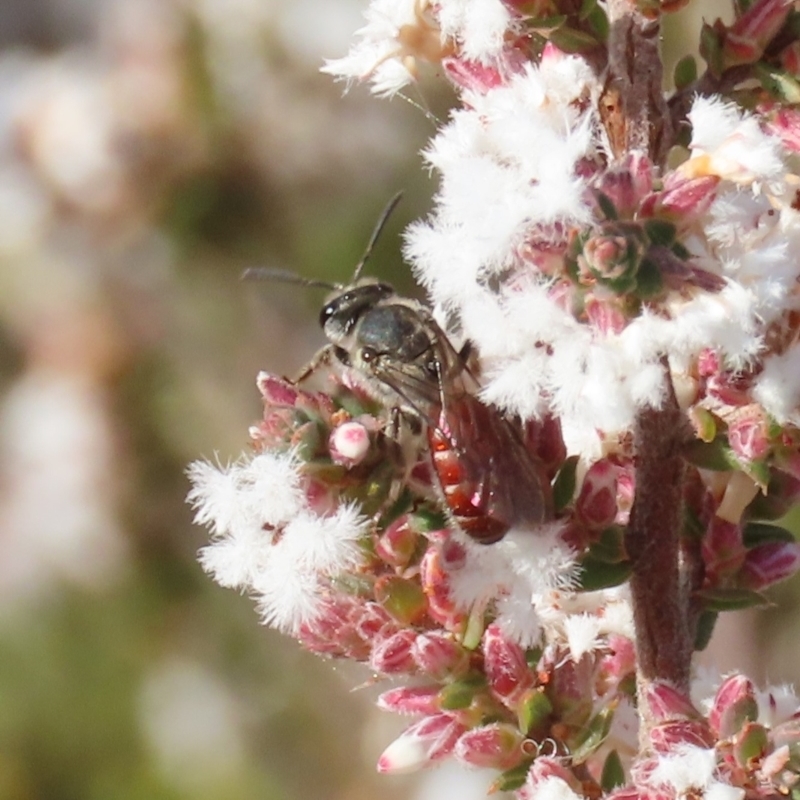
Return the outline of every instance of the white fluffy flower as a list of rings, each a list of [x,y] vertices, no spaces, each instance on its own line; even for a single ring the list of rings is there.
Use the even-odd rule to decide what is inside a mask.
[[[196,522],[209,526],[216,541],[201,551],[201,564],[222,585],[256,593],[266,623],[293,634],[305,622],[312,620],[319,609],[330,578],[358,565],[361,560],[360,539],[365,533],[366,521],[353,506],[342,505],[332,514],[321,516],[309,508],[302,490],[299,463],[292,455],[266,452],[224,467],[215,466],[207,462],[195,462],[188,470],[193,487],[188,498],[196,509]]]
[[[468,60],[491,64],[499,59],[504,48],[507,31],[515,25],[513,16],[502,0],[440,0],[435,4],[427,0],[372,0],[365,12],[366,24],[356,32],[355,42],[346,57],[328,60],[322,71],[347,80],[369,81],[375,94],[387,96],[394,94],[416,78],[418,61],[436,63],[449,56],[457,55]]]
[[[674,752],[659,756],[657,764],[649,779],[655,784],[671,787],[679,797],[694,796],[698,790],[702,791],[704,797],[713,800],[743,800],[745,794],[744,790],[718,780],[716,773],[716,753],[714,749],[707,749],[686,745]]]

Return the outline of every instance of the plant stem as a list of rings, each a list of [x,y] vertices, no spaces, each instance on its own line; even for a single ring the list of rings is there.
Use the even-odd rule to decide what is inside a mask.
[[[637,684],[639,696],[640,740],[645,749],[649,740],[649,732],[654,722],[646,702],[649,687],[656,681],[665,681],[684,693],[688,693],[694,637],[694,612],[690,605],[694,571],[689,564],[683,564],[680,539],[683,508],[682,502],[684,467],[681,451],[689,433],[687,423],[678,405],[664,359],[665,379],[669,387],[667,397],[661,409],[647,408],[639,413],[635,433],[636,457],[636,489],[626,541],[627,548],[633,563],[633,573],[630,581],[636,637],[637,663]]]
[[[630,0],[609,0],[607,10],[609,21],[608,54],[608,72],[601,102],[601,111],[613,153],[617,158],[634,151],[648,154],[657,164],[662,161],[673,141],[673,131],[662,84],[663,68],[659,50],[660,18],[646,18]]]

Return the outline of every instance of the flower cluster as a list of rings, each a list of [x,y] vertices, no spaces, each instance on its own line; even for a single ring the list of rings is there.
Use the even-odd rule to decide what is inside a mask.
[[[730,800],[792,792],[797,778],[797,701],[787,693],[759,693],[740,675],[725,679],[710,703],[692,702],[685,687],[637,671],[637,661],[662,631],[635,631],[629,595],[643,606],[642,566],[676,575],[666,607],[681,613],[686,657],[705,646],[719,611],[762,603],[761,590],[799,570],[800,546],[776,521],[800,496],[800,205],[794,163],[799,119],[766,92],[752,96],[748,112],[716,94],[676,95],[663,112],[678,115],[671,147],[619,153],[602,54],[609,24],[598,4],[485,0],[373,0],[351,54],[325,67],[340,78],[370,82],[376,94],[392,94],[419,78],[426,64],[448,77],[459,102],[427,147],[424,158],[441,176],[434,211],[406,232],[405,251],[435,308],[468,342],[480,386],[468,401],[483,414],[482,442],[460,441],[448,429],[449,386],[439,370],[434,413],[398,432],[389,409],[358,388],[346,369],[325,393],[310,393],[266,375],[260,378],[266,416],[252,431],[256,456],[226,468],[195,465],[191,500],[218,540],[203,551],[203,564],[223,583],[256,592],[266,618],[316,653],[366,662],[376,674],[401,683],[381,696],[382,708],[420,717],[381,757],[380,770],[412,769],[448,757],[501,772],[496,784],[529,799],[554,791],[559,797],[670,798],[693,796]],[[518,492],[542,491],[548,506],[540,525],[516,526],[489,547],[473,541],[452,490],[474,445],[490,469],[506,464],[491,442],[499,418],[537,465]],[[760,0],[728,27],[718,22],[704,32],[706,52],[718,45],[708,81],[764,59],[789,63],[786,3]],[[676,429],[658,433],[679,465],[669,486],[641,485],[648,442],[638,439],[646,412],[675,408]],[[670,564],[647,564],[647,502],[660,491],[674,498]],[[397,394],[397,415],[409,408],[409,397],[385,380],[380,401]],[[636,2],[645,18],[680,4]],[[493,491],[473,480],[478,507]],[[438,456],[437,441],[453,464]]]

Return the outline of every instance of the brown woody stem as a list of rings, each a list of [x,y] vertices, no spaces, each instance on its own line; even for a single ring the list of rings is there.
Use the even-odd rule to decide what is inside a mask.
[[[636,637],[641,744],[646,748],[653,721],[645,700],[648,688],[656,681],[665,681],[688,694],[691,659],[694,641],[694,614],[690,604],[694,570],[682,557],[680,542],[683,508],[682,502],[684,467],[681,450],[687,438],[687,423],[678,405],[664,360],[665,378],[670,388],[662,408],[647,408],[639,413],[635,433],[636,455],[636,489],[626,541],[628,551],[633,563],[633,573],[630,581]]]

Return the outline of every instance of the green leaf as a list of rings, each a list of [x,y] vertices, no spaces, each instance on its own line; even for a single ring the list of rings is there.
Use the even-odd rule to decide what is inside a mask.
[[[712,636],[718,616],[717,612],[705,610],[700,613],[697,623],[697,628],[695,634],[694,647],[694,651],[701,652],[708,646]]]
[[[706,442],[699,440],[694,440],[683,449],[683,456],[692,464],[700,468],[715,471],[729,471],[738,465],[725,436],[718,436],[711,442]]]
[[[459,710],[467,708],[471,705],[476,695],[486,687],[486,679],[482,676],[470,676],[453,682],[444,686],[438,696],[440,708],[444,710]]]
[[[538,688],[530,691],[522,699],[517,709],[519,728],[524,733],[528,733],[540,727],[549,718],[553,711],[552,704],[542,689]]]
[[[675,239],[676,233],[676,227],[673,223],[663,220],[654,218],[646,221],[644,225],[645,231],[651,243],[655,245],[661,245],[668,247],[672,245]]]
[[[618,586],[630,577],[632,567],[629,561],[618,563],[608,563],[597,560],[587,555],[580,561],[581,571],[578,590],[585,591],[593,591]]]
[[[594,194],[601,212],[606,218],[608,220],[618,220],[618,215],[617,210],[610,198],[602,192],[598,191]]]
[[[643,298],[651,298],[659,294],[663,288],[663,282],[661,274],[656,264],[648,258],[644,258],[640,263],[636,278],[636,289],[639,296]]]
[[[614,748],[608,755],[603,766],[600,782],[601,787],[605,793],[611,792],[614,788],[625,785],[626,777],[619,753]]]
[[[566,15],[554,15],[554,16],[538,18],[532,21],[530,26],[532,30],[537,32],[544,36],[547,36],[565,24],[568,18]]]
[[[786,72],[759,62],[753,67],[756,76],[766,91],[774,97],[787,103],[795,104],[800,103],[800,83],[792,76]]]
[[[743,532],[743,543],[748,549],[760,544],[775,542],[795,542],[795,537],[792,532],[780,526],[759,522],[750,522],[745,525]]]
[[[528,760],[519,765],[502,773],[492,784],[487,792],[487,796],[492,795],[497,792],[512,792],[520,788],[524,783],[533,761]]]
[[[627,560],[628,556],[625,546],[625,529],[618,525],[611,525],[601,532],[599,540],[591,544],[589,548],[589,556],[592,560],[608,564],[618,564]]]
[[[703,603],[705,610],[717,612],[740,610],[753,607],[766,606],[770,604],[769,600],[762,593],[752,590],[740,588],[717,588],[700,590],[695,593],[695,597]]]
[[[566,508],[573,498],[576,486],[576,473],[579,457],[577,456],[571,456],[564,462],[555,479],[553,486],[553,498],[555,511],[559,512]]]
[[[612,709],[606,707],[590,720],[588,724],[581,729],[575,742],[572,747],[571,758],[572,762],[576,764],[582,763],[600,747],[607,737],[613,721],[614,713]]]
[[[681,90],[693,83],[697,78],[698,73],[696,59],[691,55],[687,55],[678,61],[674,69],[673,76],[673,81],[676,89]]]
[[[720,77],[724,69],[723,58],[723,49],[720,33],[714,26],[704,23],[701,30],[699,52],[706,62],[711,73],[716,77]]]
[[[549,38],[557,47],[566,53],[571,54],[580,54],[596,48],[599,44],[598,40],[593,36],[587,32],[564,25],[552,32]]]

